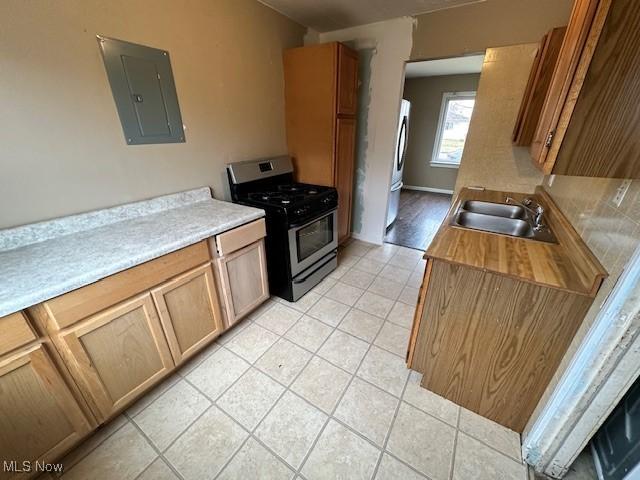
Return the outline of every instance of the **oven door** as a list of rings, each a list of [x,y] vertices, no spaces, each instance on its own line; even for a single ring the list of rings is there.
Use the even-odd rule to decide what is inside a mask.
[[[302,225],[291,227],[288,232],[289,247],[291,266],[291,273],[293,278],[300,273],[337,248],[338,244],[337,239],[337,210],[333,210],[318,217]]]

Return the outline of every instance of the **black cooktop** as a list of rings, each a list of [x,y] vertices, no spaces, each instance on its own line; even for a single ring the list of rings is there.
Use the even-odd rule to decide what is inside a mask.
[[[333,188],[306,184],[295,183],[293,184],[271,185],[268,189],[246,193],[246,200],[261,205],[281,207],[293,207],[304,204],[317,199],[321,199],[335,191]]]

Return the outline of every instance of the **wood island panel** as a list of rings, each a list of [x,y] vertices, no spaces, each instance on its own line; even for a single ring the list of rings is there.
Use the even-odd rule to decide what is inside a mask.
[[[423,387],[487,418],[518,432],[522,431],[553,375],[593,300],[589,297],[515,280],[509,277],[432,259],[429,283],[412,359],[411,368],[423,373]]]

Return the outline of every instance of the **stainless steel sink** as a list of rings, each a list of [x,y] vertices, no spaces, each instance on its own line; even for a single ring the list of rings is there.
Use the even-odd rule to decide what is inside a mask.
[[[558,243],[554,235],[546,225],[535,227],[531,215],[522,205],[507,204],[470,200],[461,203],[451,222],[453,226],[476,230],[551,243]]]
[[[466,200],[461,206],[461,210],[474,213],[514,219],[527,219],[527,212],[523,206],[519,205],[497,203],[473,200]]]

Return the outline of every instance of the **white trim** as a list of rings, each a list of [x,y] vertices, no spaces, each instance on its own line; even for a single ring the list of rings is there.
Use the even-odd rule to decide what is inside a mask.
[[[435,168],[444,168],[459,169],[460,165],[459,163],[454,164],[452,163],[446,163],[430,161],[429,166]]]
[[[538,471],[556,478],[561,478],[640,373],[640,248],[637,248],[598,314],[594,322],[536,421],[529,432],[523,439],[522,451],[524,459]]]
[[[436,188],[420,186],[416,186],[408,185],[404,184],[403,189],[409,190],[422,191],[436,193],[449,194],[453,194],[454,192],[453,190]]]
[[[457,92],[443,92],[437,127],[436,134],[431,156],[430,165],[440,167],[447,165],[450,168],[458,168],[460,163],[447,163],[438,160],[438,153],[441,147],[443,131],[443,126],[447,108],[448,100],[459,97],[463,97],[467,98],[472,97],[475,99],[477,91],[461,91]]]

